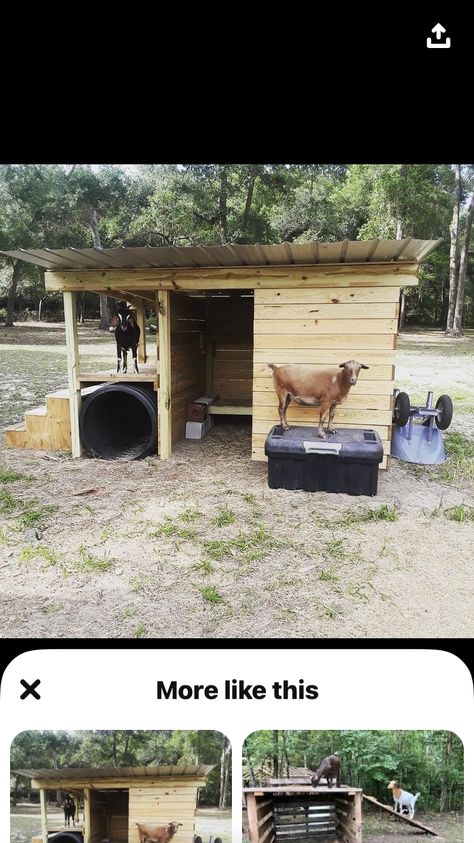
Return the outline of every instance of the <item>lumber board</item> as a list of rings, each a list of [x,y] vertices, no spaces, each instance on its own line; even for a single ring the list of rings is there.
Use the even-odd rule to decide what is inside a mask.
[[[45,286],[47,290],[87,291],[104,292],[124,287],[131,292],[136,289],[143,291],[154,290],[168,290],[247,289],[296,287],[301,288],[320,285],[331,286],[394,286],[399,287],[416,285],[418,269],[416,262],[388,263],[364,263],[354,264],[321,264],[280,266],[195,268],[113,269],[45,271]]]
[[[381,380],[368,379],[368,371],[363,371],[363,378],[355,386],[351,387],[349,395],[359,394],[385,396],[389,395],[393,397],[393,384],[389,379]],[[253,389],[254,393],[272,393],[276,398],[276,393],[274,388],[272,375],[263,376],[263,372],[258,372],[253,379]],[[325,367],[318,367],[319,371]]]
[[[433,829],[423,824],[416,820],[408,818],[408,815],[399,813],[389,806],[379,802],[374,797],[362,794],[363,799],[394,816],[398,819],[402,820],[413,826],[421,829],[428,834],[439,837],[440,835]]]
[[[379,318],[369,319],[326,319],[322,318],[292,319],[256,319],[254,323],[256,340],[259,336],[268,334],[289,335],[299,339],[301,335],[308,335],[317,341],[320,336],[346,335],[364,335],[363,343],[371,344],[374,336],[394,335],[397,329],[397,322],[396,318],[388,319]]]
[[[372,303],[399,303],[399,290],[395,287],[387,287],[379,286],[355,288],[351,287],[329,287],[320,286],[308,289],[293,288],[279,290],[275,289],[255,290],[255,307],[265,305],[320,304]]]
[[[350,320],[361,320],[366,323],[375,320],[386,319],[393,320],[397,317],[398,302],[378,303],[356,303],[350,302],[343,304],[324,304],[312,302],[308,304],[275,304],[255,305],[254,316],[257,321],[281,319],[296,320],[317,320],[321,321]]]
[[[349,333],[329,333],[330,329],[326,321],[325,326],[326,333],[281,333],[263,333],[255,335],[255,349],[275,350],[282,349],[289,351],[295,349],[311,349],[315,352],[319,349],[338,349],[339,356],[343,355],[341,362],[355,357],[355,349],[360,350],[357,359],[361,356],[360,362],[366,362],[362,357],[365,351],[377,349],[390,350],[395,348],[395,335],[389,332],[385,334]]]
[[[380,395],[365,392],[363,384],[359,381],[358,385],[351,388],[347,398],[339,407],[345,409],[353,408],[370,410],[377,409],[392,409],[393,394],[384,394]],[[271,391],[259,392],[254,393],[254,406],[259,408],[273,406],[278,407],[278,399],[274,390]],[[292,400],[289,407],[299,407],[302,409],[306,409]],[[319,413],[319,407],[309,407],[308,409]]]
[[[77,385],[77,379],[80,373],[80,364],[76,315],[76,294],[72,292],[63,292],[64,314],[66,334],[67,363],[69,392],[69,404],[72,458],[77,458],[82,455],[83,449],[80,436],[79,421],[81,406],[81,392]]]
[[[157,295],[158,332],[160,369],[159,408],[158,420],[159,428],[159,455],[162,460],[167,459],[171,456],[172,444],[171,415],[171,365],[170,350],[171,340],[170,317],[170,293],[160,291]]]

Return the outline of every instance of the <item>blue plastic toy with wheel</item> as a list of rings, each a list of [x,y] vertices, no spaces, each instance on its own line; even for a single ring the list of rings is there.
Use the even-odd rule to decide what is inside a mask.
[[[440,395],[433,409],[433,392],[428,392],[425,406],[411,406],[408,394],[394,389],[393,428],[391,450],[391,454],[394,458],[409,462],[423,464],[440,464],[446,461],[445,449],[441,431],[447,429],[451,423],[453,412],[453,406],[451,398],[447,395]],[[415,418],[423,419],[422,424],[413,424]]]

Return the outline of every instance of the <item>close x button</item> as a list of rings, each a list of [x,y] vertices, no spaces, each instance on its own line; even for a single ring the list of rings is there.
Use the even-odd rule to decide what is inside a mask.
[[[40,683],[39,679],[35,680],[34,682],[30,684],[25,680],[21,678],[20,682],[22,686],[26,689],[20,696],[22,700],[26,698],[31,694],[34,698],[39,700],[41,698],[39,693],[35,690]]]

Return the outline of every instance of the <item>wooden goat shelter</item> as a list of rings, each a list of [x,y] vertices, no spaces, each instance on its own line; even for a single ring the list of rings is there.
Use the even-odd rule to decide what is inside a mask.
[[[69,843],[74,839],[81,843],[100,843],[104,840],[114,843],[139,843],[139,836],[136,823],[150,823],[162,826],[174,821],[182,823],[173,839],[178,843],[193,843],[198,789],[206,786],[206,778],[213,766],[201,765],[127,768],[70,768],[14,771],[32,779],[32,786],[40,789],[41,817],[41,834],[32,839],[32,843],[48,843],[51,839],[56,843]],[[73,796],[76,806],[75,826],[64,827],[63,821],[48,817],[46,793],[52,790]]]
[[[26,426],[16,425],[5,431],[6,444],[15,447],[48,447],[48,442],[71,449],[74,457],[82,454],[79,420],[82,390],[89,385],[118,379],[148,381],[158,392],[159,457],[166,460],[185,433],[186,405],[205,393],[217,393],[220,399],[210,409],[211,413],[247,416],[252,418],[252,460],[263,460],[266,435],[279,418],[271,375],[264,364],[313,364],[323,369],[354,358],[368,365],[343,405],[336,409],[335,426],[375,429],[380,435],[385,453],[381,466],[385,469],[390,448],[395,354],[401,288],[417,284],[419,264],[441,241],[403,239],[301,244],[123,248],[103,249],[18,250],[1,254],[35,263],[44,269],[46,289],[63,292],[68,356],[69,391],[50,396],[46,408],[26,414]],[[80,373],[75,304],[76,293],[86,290],[125,300],[135,305],[142,334],[139,352],[140,374]],[[143,368],[146,358],[144,307],[157,309],[157,366]],[[291,405],[288,412],[289,424],[314,425],[317,417],[316,409]]]
[[[298,785],[274,786],[255,788],[244,788],[247,813],[250,843],[309,843],[313,841],[320,843],[339,841],[343,843],[362,843],[362,789],[345,786],[337,787]]]

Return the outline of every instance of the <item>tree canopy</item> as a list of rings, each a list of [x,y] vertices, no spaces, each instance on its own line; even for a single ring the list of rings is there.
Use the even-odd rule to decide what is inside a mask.
[[[230,744],[222,733],[210,730],[161,730],[149,731],[117,730],[83,731],[45,731],[25,731],[16,736],[11,745],[12,790],[14,794],[28,793],[30,782],[24,777],[16,775],[13,771],[19,769],[33,769],[75,767],[121,767],[206,764],[215,766],[208,776],[206,788],[201,791],[200,800],[201,804],[226,806],[230,802],[231,786]]]
[[[455,336],[463,326],[474,326],[474,263],[469,242],[472,219],[474,172],[473,165],[399,164],[315,164],[299,165],[265,164],[140,165],[124,167],[113,165],[43,165],[26,164],[0,166],[0,249],[33,248],[144,246],[249,243],[307,242],[357,239],[414,237],[424,239],[444,238],[442,245],[421,265],[420,286],[408,289],[403,315],[408,323],[453,328],[447,323],[449,291],[460,291]],[[32,265],[0,260],[0,309],[4,307],[7,324],[13,321],[13,307],[37,310],[39,300],[45,297],[42,273]],[[86,302],[89,315],[97,316],[97,297],[88,293]],[[452,248],[453,214],[456,220],[454,256],[450,262],[450,242]],[[49,308],[60,307],[60,297],[48,296]]]
[[[252,779],[257,784],[266,771],[272,777],[286,777],[288,766],[306,767],[315,771],[325,756],[338,752],[341,762],[341,783],[362,788],[365,793],[387,803],[387,784],[392,779],[398,779],[401,787],[411,792],[420,792],[420,805],[425,810],[448,810],[463,809],[463,744],[453,732],[420,730],[374,731],[359,730],[321,731],[304,730],[283,732],[265,730],[252,733],[246,740],[244,748],[244,780],[252,787]]]

